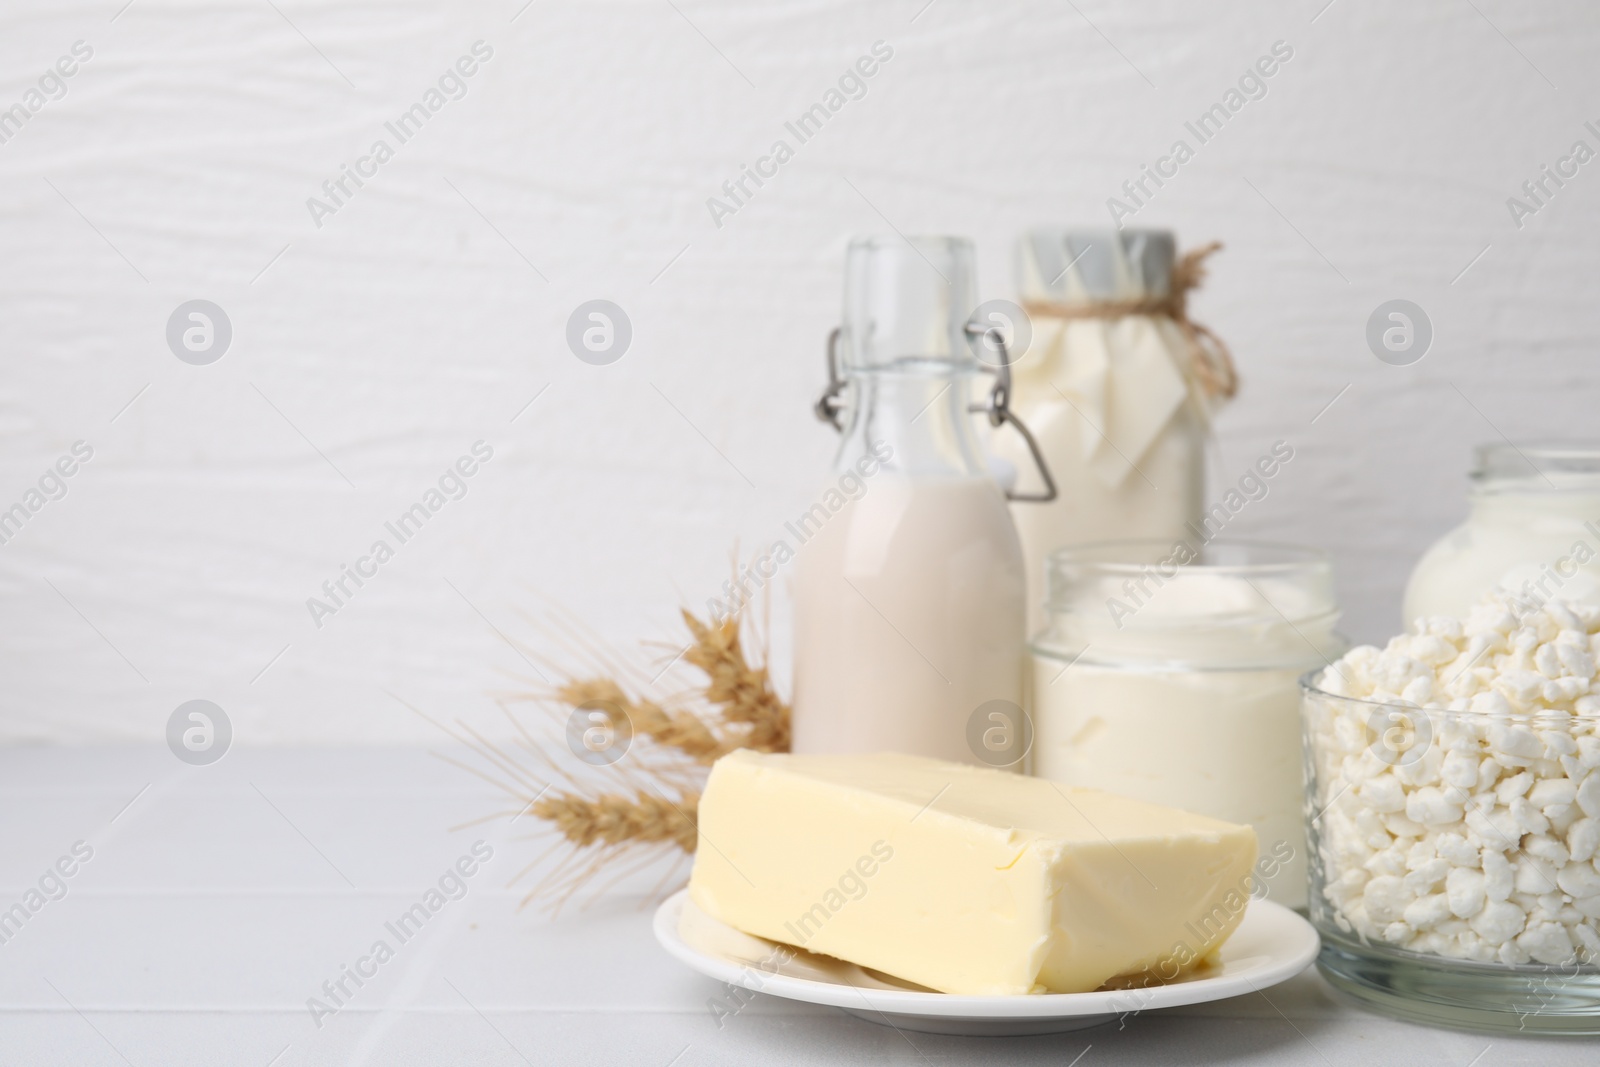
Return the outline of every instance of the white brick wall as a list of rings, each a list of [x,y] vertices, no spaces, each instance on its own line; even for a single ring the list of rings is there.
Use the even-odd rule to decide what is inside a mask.
[[[800,5],[607,3],[472,4],[278,2],[210,4],[138,1],[115,18],[117,3],[10,3],[0,14],[0,108],[17,101],[79,39],[95,53],[0,151],[0,353],[0,507],[10,506],[78,439],[95,455],[0,553],[0,738],[67,740],[156,737],[177,703],[202,696],[229,709],[240,742],[434,738],[386,689],[434,713],[492,722],[489,692],[533,671],[499,634],[566,661],[540,619],[562,610],[615,644],[676,636],[675,607],[702,600],[726,576],[731,545],[767,541],[824,476],[833,436],[810,416],[848,236],[862,231],[958,231],[980,241],[985,295],[1008,296],[1011,238],[1028,223],[1103,220],[1106,200],[1279,39],[1293,58],[1136,218],[1227,244],[1193,310],[1233,345],[1246,384],[1219,424],[1219,475],[1230,479],[1277,437],[1293,442],[1298,458],[1232,532],[1324,544],[1336,553],[1352,635],[1379,639],[1397,627],[1400,586],[1416,554],[1461,515],[1469,446],[1489,438],[1587,432],[1593,424],[1599,163],[1586,167],[1519,231],[1505,199],[1588,134],[1600,21],[1586,5],[1432,2],[1183,3],[975,4],[954,1]],[[319,631],[304,604],[481,438],[495,457]],[[719,230],[704,204],[880,39],[894,57]],[[480,38],[494,56],[318,230],[305,205]],[[1393,296],[1417,300],[1434,319],[1434,349],[1415,367],[1381,365],[1362,340],[1370,310]],[[580,363],[563,343],[568,314],[594,297],[620,303],[634,324],[631,350],[607,368]],[[163,338],[173,308],[196,297],[222,305],[234,325],[230,351],[209,367],[180,363]]]

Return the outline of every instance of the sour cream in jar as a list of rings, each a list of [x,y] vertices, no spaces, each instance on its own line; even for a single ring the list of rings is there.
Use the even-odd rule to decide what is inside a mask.
[[[1033,773],[1077,786],[1090,787],[1254,826],[1271,873],[1264,877],[1268,898],[1295,908],[1305,905],[1306,871],[1298,678],[1342,653],[1346,644],[1334,629],[1338,616],[1329,561],[1315,550],[1285,545],[1216,541],[1209,543],[1133,541],[1070,547],[1050,556],[1047,626],[1033,641]]]

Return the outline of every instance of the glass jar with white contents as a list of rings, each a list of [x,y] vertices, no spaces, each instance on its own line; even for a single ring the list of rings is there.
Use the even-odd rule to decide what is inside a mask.
[[[1050,555],[1047,625],[1033,640],[1034,774],[1077,786],[1091,787],[1255,827],[1260,843],[1259,877],[1269,898],[1293,908],[1306,905],[1306,874],[1298,677],[1340,655],[1346,646],[1335,628],[1338,617],[1330,562],[1317,550],[1286,545],[1240,542],[1128,541],[1069,547]]]
[[[1331,984],[1375,1009],[1422,1023],[1510,1033],[1600,1034],[1600,870],[1595,863],[1600,824],[1600,717],[1531,703],[1495,713],[1347,696],[1353,674],[1395,675],[1376,649],[1366,648],[1303,680],[1311,864],[1310,916],[1323,941],[1318,967]],[[1459,626],[1412,636],[1445,651],[1430,657],[1451,682],[1436,704],[1479,684],[1454,662],[1474,655]],[[1413,672],[1432,677],[1434,666],[1412,658]]]
[[[1600,605],[1600,442],[1527,444],[1503,443],[1479,446],[1469,494],[1470,508],[1467,520],[1429,548],[1412,572],[1405,594],[1404,621],[1409,626],[1422,616],[1460,617],[1486,593],[1497,589],[1535,606],[1553,598]]]

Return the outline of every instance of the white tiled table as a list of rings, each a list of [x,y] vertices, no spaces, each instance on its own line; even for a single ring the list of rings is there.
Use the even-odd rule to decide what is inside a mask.
[[[900,1033],[838,1013],[761,997],[719,1027],[706,1003],[721,987],[682,968],[655,945],[640,896],[618,894],[553,918],[516,906],[522,892],[505,886],[545,845],[520,835],[527,824],[451,829],[497,808],[488,787],[423,750],[235,750],[210,768],[181,765],[166,749],[0,749],[0,909],[8,908],[81,838],[95,854],[0,951],[0,1064],[287,1066],[306,1064],[624,1064],[630,1067],[693,1067],[700,1064],[984,1063],[1112,1065],[1305,1064],[1314,1067],[1575,1065],[1600,1063],[1600,1041],[1483,1037],[1402,1024],[1339,1003],[1312,970],[1266,994],[1145,1016],[1079,1033],[1019,1039],[971,1039]],[[305,1003],[371,947],[397,917],[481,837],[496,851],[459,900],[447,904],[358,990],[318,1027]]]

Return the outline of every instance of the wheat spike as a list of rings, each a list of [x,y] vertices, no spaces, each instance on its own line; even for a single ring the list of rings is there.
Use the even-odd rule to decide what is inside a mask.
[[[572,679],[557,688],[557,698],[574,709],[589,703],[597,703],[618,709],[626,714],[635,732],[649,737],[658,744],[680,750],[703,764],[708,765],[734,747],[718,738],[700,716],[691,711],[669,712],[653,701],[630,698],[616,681],[607,678]]]
[[[742,647],[739,616],[734,616],[717,623],[705,622],[684,608],[681,614],[695,641],[684,658],[707,675],[706,699],[718,708],[724,722],[748,727],[742,746],[765,752],[787,752],[790,744],[790,710],[773,690],[767,669],[749,664]]]
[[[533,806],[532,813],[539,818],[553,823],[563,836],[580,849],[596,844],[614,846],[637,843],[674,843],[685,852],[694,852],[697,841],[696,819],[699,793],[685,793],[676,801],[639,791],[631,798],[616,794],[602,794],[593,798],[564,793],[543,799]]]
[[[691,635],[690,644],[659,672],[643,672],[595,642],[579,626],[568,650],[585,663],[578,675],[551,664],[565,680],[531,693],[510,693],[501,706],[517,731],[516,743],[502,746],[458,720],[458,730],[440,727],[475,753],[484,766],[460,765],[509,794],[523,812],[550,826],[562,855],[523,901],[543,900],[553,911],[603,873],[613,882],[665,857],[673,860],[662,885],[696,849],[698,807],[707,766],[729,752],[745,747],[767,752],[787,752],[790,742],[790,709],[774,690],[760,647],[760,631],[744,611],[719,621],[704,621],[683,609],[682,617]],[[626,714],[636,745],[601,773],[612,775],[610,791],[599,791],[568,769],[560,751],[536,736],[510,707],[510,703],[532,702],[559,720],[590,704]],[[629,695],[652,688],[680,657],[704,676],[704,683],[657,700]],[[534,859],[513,881],[543,866],[548,853]],[[741,637],[742,627],[758,654],[748,657]],[[564,780],[566,789],[552,791],[555,781]]]

